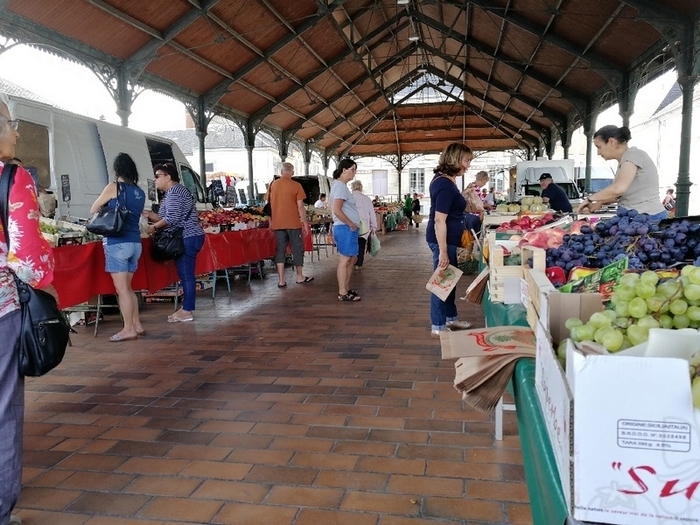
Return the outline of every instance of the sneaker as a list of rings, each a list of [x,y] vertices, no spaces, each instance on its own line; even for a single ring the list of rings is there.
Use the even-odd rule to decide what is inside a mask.
[[[440,335],[442,332],[446,332],[449,330],[441,330],[431,329],[431,333],[430,334],[431,338],[436,339],[440,339]]]
[[[447,328],[452,331],[464,330],[469,329],[472,327],[471,323],[465,321],[461,321],[457,320],[458,321],[451,321],[446,323]]]
[[[22,525],[22,523],[21,518],[15,515],[11,515],[8,525]]]

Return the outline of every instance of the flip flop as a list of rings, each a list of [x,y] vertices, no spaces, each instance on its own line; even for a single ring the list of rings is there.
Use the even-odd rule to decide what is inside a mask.
[[[349,293],[344,294],[346,295],[338,295],[338,300],[344,302],[356,302],[361,300],[360,296],[358,295],[352,295]]]
[[[137,336],[142,337],[146,335],[146,331],[144,330],[140,331],[137,331]]]
[[[134,336],[122,337],[118,335],[120,334],[115,334],[111,336],[107,339],[111,342],[118,342],[125,341],[136,340],[138,336]]]
[[[192,317],[188,317],[182,318],[177,316],[173,314],[173,315],[168,316],[168,321],[169,323],[182,322],[189,322],[194,320],[194,318]]]
[[[283,288],[287,287],[287,283],[283,283],[285,284],[278,284],[277,287],[279,288]]]
[[[297,281],[296,284],[304,284],[312,282],[314,279],[314,277],[305,277],[303,281]]]

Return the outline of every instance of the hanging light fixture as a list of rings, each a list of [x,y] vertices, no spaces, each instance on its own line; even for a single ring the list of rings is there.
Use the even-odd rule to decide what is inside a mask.
[[[427,72],[427,67],[424,65],[422,65],[418,67],[417,71],[422,74],[428,73]]]
[[[420,37],[416,35],[412,35],[408,37],[408,40],[412,42],[415,42],[420,40]]]
[[[397,0],[397,5],[408,5],[410,2],[410,0]]]

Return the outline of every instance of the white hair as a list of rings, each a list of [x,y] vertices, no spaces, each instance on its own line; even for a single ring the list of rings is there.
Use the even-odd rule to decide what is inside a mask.
[[[351,190],[354,191],[361,191],[363,190],[363,186],[361,181],[357,180],[353,180],[351,183]]]

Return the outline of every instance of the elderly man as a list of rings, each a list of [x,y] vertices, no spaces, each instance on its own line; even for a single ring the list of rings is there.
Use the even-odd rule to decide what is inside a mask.
[[[290,163],[285,162],[282,165],[280,178],[271,183],[269,190],[269,200],[272,212],[270,228],[274,231],[277,243],[275,258],[279,278],[278,287],[283,288],[287,286],[284,274],[286,246],[290,243],[292,247],[293,263],[296,270],[296,284],[305,284],[313,281],[313,277],[304,277],[303,272],[303,264],[304,250],[302,232],[302,226],[305,232],[310,233],[310,227],[303,201],[306,196],[301,184],[293,180],[294,166]]]
[[[548,203],[551,209],[560,212],[567,212],[571,213],[573,210],[570,202],[563,189],[554,183],[550,173],[542,173],[539,179],[540,186],[542,187],[542,191],[541,195],[544,203]]]

